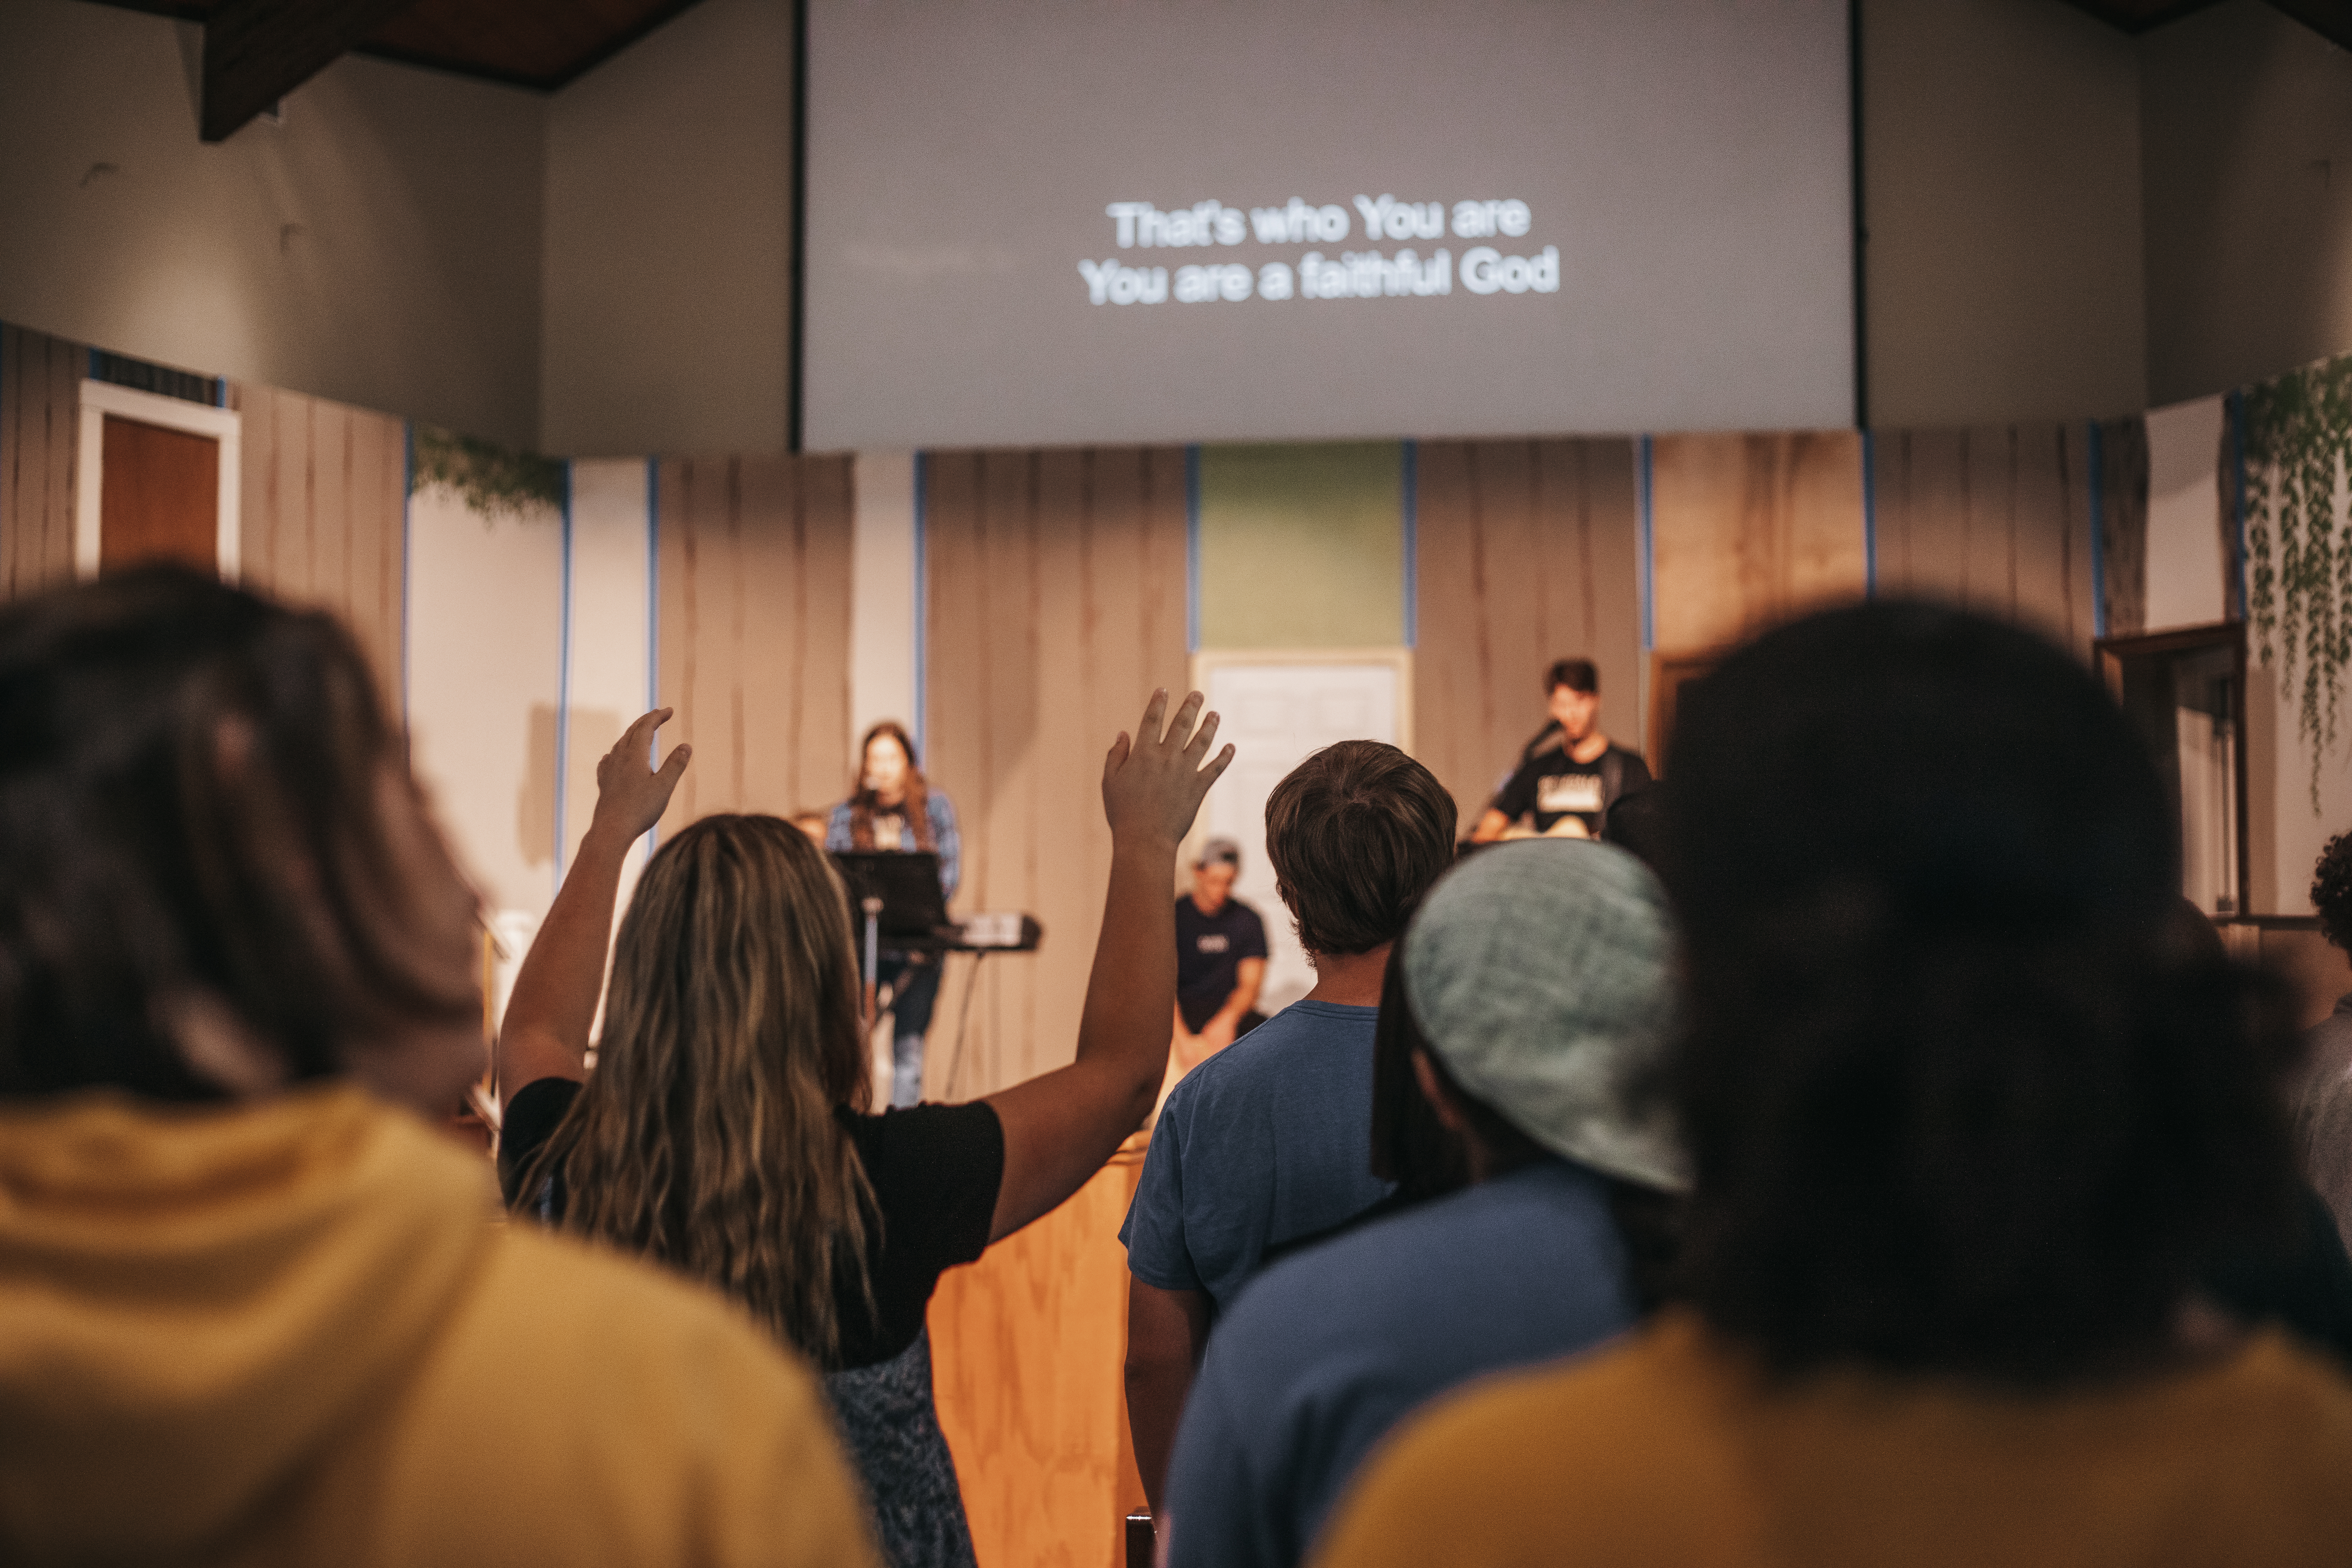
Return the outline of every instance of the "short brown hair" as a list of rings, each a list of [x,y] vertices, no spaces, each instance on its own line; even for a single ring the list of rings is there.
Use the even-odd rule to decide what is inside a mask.
[[[1347,741],[1323,748],[1300,763],[1268,796],[1265,816],[1267,855],[1302,943],[1310,952],[1347,955],[1368,952],[1400,936],[1423,895],[1451,862],[1457,816],[1454,799],[1427,769],[1394,746],[1370,741]]]
[[[1598,694],[1599,687],[1597,666],[1589,658],[1572,658],[1557,660],[1548,669],[1545,687],[1546,696],[1563,686],[1582,694]]]

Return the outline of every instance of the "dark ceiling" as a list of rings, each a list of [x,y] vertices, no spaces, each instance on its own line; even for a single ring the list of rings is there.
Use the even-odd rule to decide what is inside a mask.
[[[373,23],[350,51],[544,90],[560,89],[689,7],[695,0],[414,0],[374,7],[389,19],[367,17],[364,7],[331,0],[105,0],[99,3],[210,25],[227,13],[341,12]]]
[[[2150,30],[2207,8],[2217,0],[2069,0],[2074,5],[2126,32],[2136,34]],[[2352,0],[2269,0],[2273,5],[2342,47],[2352,48]]]
[[[362,53],[546,91],[561,88],[688,8],[695,0],[94,0],[100,3],[196,22],[205,26],[203,136],[208,142],[223,139],[344,52]],[[2127,33],[2139,34],[2203,10],[2216,0],[2068,0],[2078,8]],[[2352,0],[2269,0],[2272,5],[2341,47],[2352,49]]]

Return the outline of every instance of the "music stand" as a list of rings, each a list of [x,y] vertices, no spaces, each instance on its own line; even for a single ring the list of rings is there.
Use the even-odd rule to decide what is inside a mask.
[[[846,885],[853,905],[864,917],[863,973],[869,984],[874,977],[884,937],[895,951],[936,950],[944,944],[943,929],[950,926],[940,882],[938,856],[931,852],[853,850],[835,853],[831,857]]]

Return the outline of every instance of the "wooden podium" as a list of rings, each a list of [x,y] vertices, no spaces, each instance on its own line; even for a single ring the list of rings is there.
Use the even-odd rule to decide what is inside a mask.
[[[1083,1188],[1053,1212],[990,1249],[977,1263],[943,1275],[929,1310],[938,1413],[955,1461],[980,1568],[1122,1568],[1124,1517],[1145,1505],[1128,1427],[1123,1385],[1129,1274],[1118,1234],[1139,1179],[1148,1134],[1137,1133]]]

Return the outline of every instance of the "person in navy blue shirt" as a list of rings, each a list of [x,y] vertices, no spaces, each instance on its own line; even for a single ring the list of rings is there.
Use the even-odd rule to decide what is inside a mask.
[[[860,743],[860,773],[852,798],[834,807],[824,841],[827,851],[872,850],[930,851],[938,855],[943,899],[952,900],[959,885],[961,844],[954,808],[945,794],[929,786],[920,769],[916,745],[901,725],[887,720],[871,727]],[[893,987],[893,1068],[892,1106],[911,1107],[921,1100],[924,1045],[942,973],[937,953],[880,952],[875,979],[877,985]]]
[[[1241,859],[1239,847],[1231,837],[1208,838],[1193,866],[1191,891],[1178,898],[1174,910],[1178,945],[1178,979],[1175,1056],[1185,1071],[1266,1021],[1255,1006],[1262,988],[1268,953],[1264,922],[1255,909],[1232,896]]]
[[[1628,1090],[1658,1068],[1673,1024],[1672,931],[1662,890],[1632,856],[1603,845],[1531,840],[1472,857],[1433,889],[1396,952],[1383,1000],[1381,1030],[1399,1029],[1415,1088],[1464,1151],[1470,1185],[1268,1264],[1218,1325],[1188,1401],[1158,1523],[1172,1568],[1285,1568],[1302,1561],[1358,1465],[1396,1423],[1428,1399],[1475,1376],[1584,1351],[1632,1326],[1644,1303],[1634,1259],[1648,1253],[1647,1211],[1685,1184],[1683,1152],[1658,1108]]]
[[[1121,1232],[1131,1272],[1126,1379],[1131,1433],[1147,1497],[1156,1505],[1187,1392],[1215,1317],[1228,1308],[1269,1247],[1327,1229],[1386,1196],[1390,1186],[1369,1171],[1374,1026],[1391,949],[1422,896],[1453,860],[1456,805],[1430,772],[1393,745],[1350,740],[1318,751],[1274,788],[1266,806],[1266,852],[1318,978],[1314,989],[1241,1040],[1207,1059],[1175,1086],[1156,1122],[1137,1194]]]

